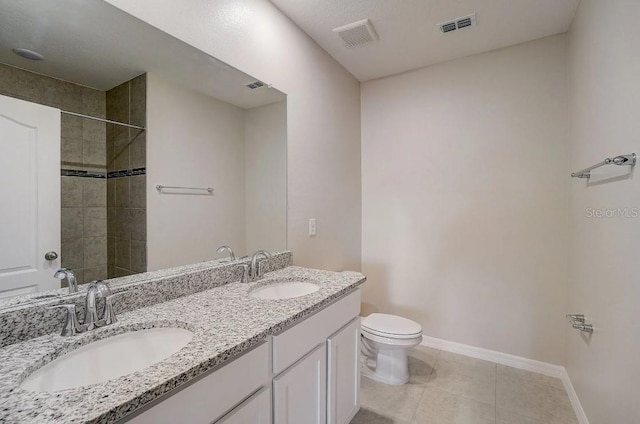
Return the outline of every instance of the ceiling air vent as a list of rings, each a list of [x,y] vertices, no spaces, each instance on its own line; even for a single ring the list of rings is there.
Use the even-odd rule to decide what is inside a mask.
[[[364,45],[377,40],[378,37],[374,28],[369,19],[364,19],[359,21],[333,29],[333,32],[338,33],[348,47],[356,47]]]
[[[476,17],[475,13],[470,15],[463,17],[458,18],[454,20],[438,24],[439,29],[442,33],[446,33],[454,31],[475,25],[476,21]]]
[[[259,88],[264,86],[264,83],[260,81],[256,81],[245,85],[249,88],[252,89],[254,89]]]

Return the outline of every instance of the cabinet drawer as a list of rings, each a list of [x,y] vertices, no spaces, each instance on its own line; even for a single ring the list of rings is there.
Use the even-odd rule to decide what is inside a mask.
[[[271,391],[267,388],[263,388],[257,393],[253,395],[219,420],[214,423],[216,424],[271,424]]]
[[[358,316],[360,311],[361,293],[360,288],[323,309],[289,329],[273,337],[273,374],[278,374],[294,363],[314,348],[325,341],[328,337],[354,318]]]
[[[171,395],[164,400],[154,405],[149,409],[132,418],[128,423],[135,424],[171,424],[178,423],[201,424],[209,424],[266,384],[269,379],[269,352],[267,342],[229,363],[225,364],[219,369]]]

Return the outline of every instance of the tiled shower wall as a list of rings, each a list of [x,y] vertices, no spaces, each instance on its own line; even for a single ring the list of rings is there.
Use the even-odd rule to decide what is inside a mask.
[[[107,251],[106,170],[106,132],[104,123],[63,114],[61,121],[61,170],[74,170],[61,174],[85,176],[61,176],[62,231],[61,262],[62,266],[72,268],[76,271],[76,275],[81,282],[107,277]],[[106,113],[104,92],[48,77],[0,64],[0,94],[73,112],[104,118]]]
[[[147,271],[146,240],[146,133],[142,130],[107,124],[107,168],[108,172],[107,189],[108,241],[108,277],[112,278]],[[106,93],[106,109],[107,119],[143,127],[146,125],[146,75],[142,75],[134,79],[114,88]]]
[[[145,156],[144,133],[140,136],[138,129],[131,134],[127,128],[123,131],[119,127],[101,122],[63,114],[61,120],[61,253],[61,266],[74,269],[79,282],[85,282],[95,279],[104,279],[116,274],[109,274],[108,264],[116,264],[115,251],[108,249],[107,235],[117,230],[108,231],[107,190],[107,164],[109,170],[131,169],[131,165],[144,169]],[[108,111],[113,115],[112,119],[123,117],[122,122],[139,122],[142,127],[145,120],[146,78],[142,76],[111,90],[107,93],[97,90],[0,64],[0,94],[77,113],[105,119]],[[133,258],[128,254],[129,266],[123,269],[128,273],[146,270],[146,245],[140,247],[140,241],[146,239],[145,175],[135,178],[126,178],[127,183],[120,182],[120,203],[128,202],[128,208],[142,209],[142,213],[130,213],[132,219],[124,220],[127,231],[117,231],[126,239],[136,241]],[[133,86],[133,97],[140,99],[134,108],[126,102],[119,108],[107,109],[107,97],[119,92],[121,97],[129,85]],[[107,134],[114,135],[120,134],[119,140],[115,149],[108,149]],[[112,175],[113,181],[109,186],[113,187],[121,179]],[[124,262],[125,254],[124,247],[121,251]]]

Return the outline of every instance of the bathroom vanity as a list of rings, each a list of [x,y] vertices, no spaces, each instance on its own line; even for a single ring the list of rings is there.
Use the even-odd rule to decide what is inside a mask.
[[[150,424],[179,422],[200,423],[218,422],[228,424],[270,423],[273,412],[273,423],[348,423],[359,410],[359,375],[358,358],[360,293],[357,289],[311,316],[280,333],[270,337],[253,349],[176,393],[161,401],[127,422],[135,424]]]
[[[24,336],[26,329],[14,329],[14,334],[1,334],[0,373],[3,383],[0,389],[0,421],[39,423],[225,423],[348,423],[359,409],[359,338],[360,286],[366,279],[358,272],[331,272],[290,266],[290,253],[275,255],[266,266],[264,279],[241,284],[240,262],[214,263],[185,269],[178,275],[159,272],[156,278],[147,272],[146,280],[119,285],[115,290],[124,291],[120,305],[116,303],[117,323],[70,337],[59,336],[64,311],[48,309],[51,302],[20,308],[0,313],[2,331],[9,331],[8,321],[16,323],[19,316],[54,321],[56,332],[29,338]],[[107,380],[57,391],[44,390],[26,384],[38,373],[81,350],[125,336],[157,331],[161,329],[193,334],[187,344],[175,353],[141,369]],[[119,367],[118,362],[96,355],[95,367]],[[313,292],[295,298],[297,284],[318,286]],[[280,286],[279,294],[264,299],[264,289]],[[135,349],[130,349],[129,358],[135,361]],[[22,334],[23,340],[8,344],[17,337]],[[40,326],[42,322],[28,322],[29,326]]]

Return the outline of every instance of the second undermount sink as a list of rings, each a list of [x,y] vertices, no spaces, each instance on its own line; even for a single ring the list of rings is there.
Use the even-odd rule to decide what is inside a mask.
[[[318,291],[320,287],[316,284],[306,281],[279,281],[263,285],[251,291],[249,296],[256,298],[272,300],[287,299],[301,297]]]
[[[34,372],[23,381],[20,387],[27,390],[42,392],[52,392],[100,383],[138,371],[163,360],[180,350],[190,342],[194,334],[188,330],[180,328],[154,328],[126,333],[96,341],[67,353]]]

